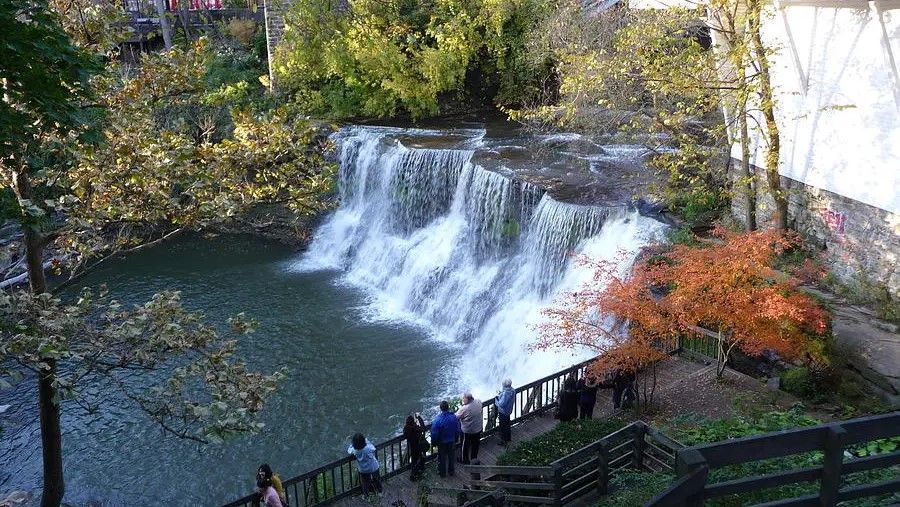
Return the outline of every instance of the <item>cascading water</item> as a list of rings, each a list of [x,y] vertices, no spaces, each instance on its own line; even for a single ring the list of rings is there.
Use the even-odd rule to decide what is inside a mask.
[[[663,228],[662,224],[628,210],[627,206],[601,207],[558,202],[538,187],[473,162],[485,131],[432,131],[355,126],[338,134],[340,207],[318,229],[309,249],[293,268],[299,270],[341,269],[344,281],[367,289],[373,297],[367,314],[370,318],[411,321],[426,327],[434,338],[459,347],[459,359],[454,389],[469,389],[489,397],[504,376],[520,385],[590,356],[588,349],[565,352],[530,351],[543,310],[561,293],[576,289],[592,275],[573,261],[573,252],[620,262],[623,271],[632,263],[635,255]],[[418,143],[405,140],[410,137],[445,142]]]

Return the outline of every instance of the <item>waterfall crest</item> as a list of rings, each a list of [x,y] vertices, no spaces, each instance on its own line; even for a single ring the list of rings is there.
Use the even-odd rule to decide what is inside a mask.
[[[541,321],[541,310],[563,292],[576,289],[592,275],[572,261],[572,252],[619,261],[626,270],[641,247],[650,242],[664,226],[625,207],[586,206],[559,202],[536,186],[472,162],[484,131],[433,131],[371,127],[352,127],[338,133],[340,206],[317,230],[309,249],[293,267],[299,270],[342,269],[345,281],[371,292],[370,318],[395,319],[421,324],[437,340],[457,349],[460,358],[455,388],[469,389],[490,397],[503,377],[510,377],[520,385],[591,355],[580,349],[569,353],[531,352],[527,347],[537,339],[534,326]],[[410,136],[423,142],[408,142]]]

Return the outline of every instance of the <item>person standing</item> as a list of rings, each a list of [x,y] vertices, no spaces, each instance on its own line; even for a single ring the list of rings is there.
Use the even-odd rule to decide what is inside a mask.
[[[352,438],[351,444],[348,448],[348,453],[356,458],[358,465],[358,469],[363,495],[367,496],[374,490],[380,497],[383,493],[380,477],[380,466],[376,456],[376,450],[374,445],[370,442],[360,433],[356,433]]]
[[[563,384],[563,389],[559,391],[557,398],[557,418],[562,422],[567,422],[576,419],[578,412],[578,400],[579,396],[576,386],[576,380],[572,377],[567,377]]]
[[[273,486],[272,480],[263,476],[257,476],[257,490],[260,496],[260,500],[265,507],[282,507],[283,505],[278,493]]]
[[[459,420],[463,436],[462,447],[462,463],[468,464],[477,459],[483,427],[482,402],[474,397],[469,391],[462,395],[461,400],[462,404],[455,414]]]
[[[505,379],[502,384],[502,389],[498,394],[495,401],[497,409],[499,421],[500,439],[505,446],[511,442],[511,416],[513,412],[515,400],[515,391],[512,387],[512,383],[510,379]]]
[[[403,430],[403,434],[407,441],[407,448],[411,463],[410,481],[415,481],[419,479],[424,469],[425,454],[428,447],[428,443],[424,436],[425,426],[424,421],[418,412],[413,415],[409,415],[406,420]]]
[[[432,443],[437,445],[438,449],[438,466],[439,476],[443,478],[448,474],[452,477],[455,473],[455,448],[457,437],[459,433],[459,421],[455,414],[450,411],[448,401],[441,401],[440,406],[441,413],[432,421],[431,430],[431,437]]]
[[[579,415],[580,419],[591,419],[596,402],[598,387],[595,376],[587,375],[579,380],[577,386],[579,394]]]
[[[264,479],[270,481],[272,486],[275,490],[282,504],[286,506],[287,505],[287,501],[282,482],[278,474],[273,473],[272,468],[266,463],[259,465],[257,472],[257,480],[259,483],[259,479]]]
[[[634,388],[635,377],[634,373],[619,369],[614,372],[612,383],[613,383],[613,399],[614,409],[626,408],[631,408],[635,397]]]

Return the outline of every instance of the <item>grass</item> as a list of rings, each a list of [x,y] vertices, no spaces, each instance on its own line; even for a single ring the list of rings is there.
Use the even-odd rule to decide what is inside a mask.
[[[787,411],[762,412],[719,419],[709,419],[693,414],[687,414],[673,418],[663,430],[686,445],[691,446],[793,428],[817,425],[820,421],[808,415],[799,406]],[[598,503],[598,507],[613,507],[644,504],[666,488],[674,478],[670,473],[632,472],[624,474],[611,483],[612,492]],[[710,475],[711,483],[821,465],[823,457],[822,452],[815,451],[805,453],[729,466],[712,471]],[[805,482],[754,491],[748,494],[732,495],[708,500],[706,505],[730,507],[774,501],[818,492],[819,482]],[[845,486],[879,482],[895,478],[900,471],[900,467],[896,466],[844,476]],[[892,452],[900,446],[900,438],[892,438],[851,447],[846,450],[848,457],[860,457],[875,454]],[[888,505],[900,500],[900,495],[890,494],[843,503],[848,506],[863,506]]]
[[[550,431],[520,444],[497,458],[497,465],[506,466],[545,466],[606,436],[621,428],[625,425],[622,421],[612,419],[604,420],[589,419],[560,423],[557,427]]]

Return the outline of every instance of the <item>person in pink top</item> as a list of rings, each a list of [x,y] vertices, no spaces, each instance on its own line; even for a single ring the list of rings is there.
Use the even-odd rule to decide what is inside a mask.
[[[262,501],[265,507],[283,507],[282,502],[270,479],[263,477],[257,478],[257,487]]]

